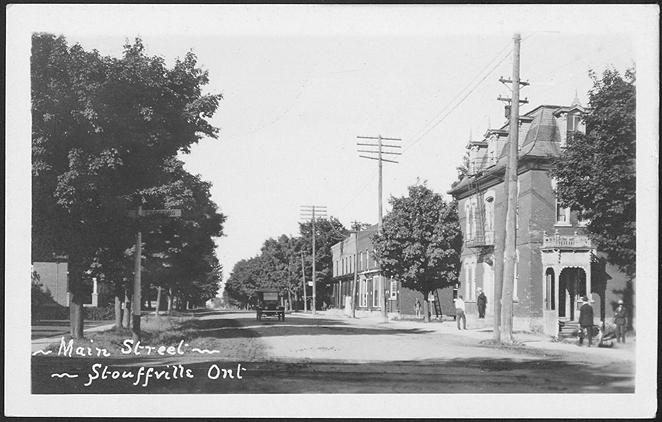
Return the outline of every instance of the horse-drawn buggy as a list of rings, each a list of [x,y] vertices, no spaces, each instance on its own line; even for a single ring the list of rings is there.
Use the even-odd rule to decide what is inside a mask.
[[[285,320],[285,308],[281,306],[280,297],[280,291],[273,289],[260,289],[255,292],[257,299],[256,314],[256,318],[259,322],[265,316],[271,317],[276,316],[280,322]]]

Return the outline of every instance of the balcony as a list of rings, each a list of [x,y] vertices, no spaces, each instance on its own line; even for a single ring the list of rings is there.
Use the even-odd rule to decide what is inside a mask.
[[[592,244],[588,236],[575,234],[573,235],[560,235],[556,232],[550,236],[544,233],[543,238],[542,249],[592,249]]]
[[[472,237],[465,239],[464,243],[467,248],[489,247],[494,245],[494,231],[488,231],[486,232],[478,233],[474,233]]]

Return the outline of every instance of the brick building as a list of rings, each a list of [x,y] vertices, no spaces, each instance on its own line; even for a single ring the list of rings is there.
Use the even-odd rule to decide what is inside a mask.
[[[580,117],[585,111],[576,99],[570,107],[542,105],[521,116],[519,133],[518,194],[516,252],[517,261],[514,276],[514,324],[516,328],[535,328],[551,335],[557,335],[559,322],[578,320],[578,299],[585,295],[590,295],[597,319],[604,320],[612,316],[616,301],[621,298],[626,286],[626,276],[611,265],[607,264],[586,235],[584,222],[578,221],[576,213],[560,206],[555,196],[554,182],[548,173],[552,158],[559,155],[567,140],[576,131],[585,131]],[[506,194],[503,181],[507,156],[509,125],[488,131],[482,139],[469,142],[469,171],[449,192],[458,202],[458,209],[464,237],[460,283],[460,291],[465,297],[468,313],[477,313],[475,301],[479,287],[485,291],[488,298],[487,317],[493,316],[494,274],[494,242],[504,218]]]
[[[366,230],[355,233],[350,234],[346,239],[332,246],[334,284],[333,289],[333,305],[338,308],[344,308],[349,304],[348,300],[352,295],[351,290],[354,277],[357,254],[358,253],[356,309],[366,311],[381,311],[383,287],[386,282],[387,292],[387,312],[408,315],[415,315],[415,302],[417,297],[423,304],[423,297],[422,293],[403,287],[399,281],[383,277],[380,271],[379,264],[375,258],[372,238],[378,229],[376,224]],[[440,304],[442,315],[454,315],[454,309],[452,300],[454,289],[450,288],[438,289],[436,296]],[[434,306],[431,302],[430,313],[435,316]]]

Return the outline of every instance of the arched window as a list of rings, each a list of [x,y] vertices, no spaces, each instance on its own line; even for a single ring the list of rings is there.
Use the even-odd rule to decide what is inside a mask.
[[[475,256],[467,259],[465,263],[465,299],[471,301],[475,300],[476,296],[476,261]]]
[[[465,203],[465,234],[466,240],[472,240],[471,231],[471,210],[470,201],[468,198]]]
[[[488,166],[496,164],[496,156],[497,142],[496,135],[492,134],[488,139]]]
[[[555,274],[553,268],[547,268],[545,275],[545,296],[544,300],[545,306],[545,310],[556,310],[555,301]]]
[[[518,271],[519,263],[519,250],[517,249],[516,248],[515,261],[513,279],[513,299],[516,300],[518,299],[518,283],[519,275]]]
[[[475,239],[477,230],[476,223],[477,201],[476,197],[474,196],[471,201],[471,239]]]
[[[557,187],[557,181],[554,179],[551,180],[553,190],[555,197],[555,226],[571,226],[570,219],[570,208],[566,208],[562,207],[560,202],[556,193]]]
[[[488,191],[484,197],[484,205],[485,215],[484,228],[485,238],[486,244],[491,244],[494,240],[494,229],[495,207],[495,196],[494,191]]]

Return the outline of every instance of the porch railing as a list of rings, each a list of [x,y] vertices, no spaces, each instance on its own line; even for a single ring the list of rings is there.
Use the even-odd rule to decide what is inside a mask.
[[[477,247],[485,247],[494,245],[494,231],[485,231],[478,233],[474,233],[472,237],[465,239],[465,245],[470,248]]]
[[[592,248],[592,243],[588,236],[584,235],[577,235],[576,233],[573,235],[560,235],[556,232],[550,236],[544,233],[542,247],[545,248]]]

